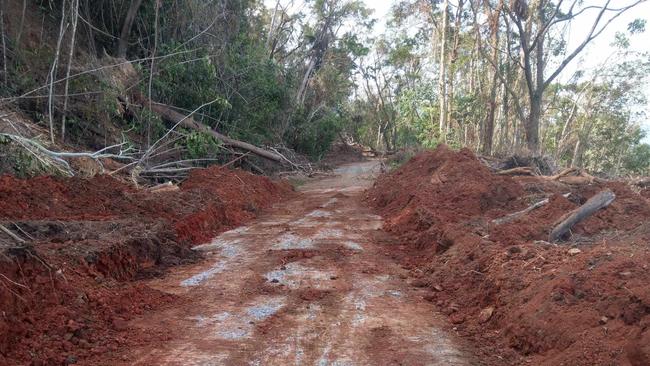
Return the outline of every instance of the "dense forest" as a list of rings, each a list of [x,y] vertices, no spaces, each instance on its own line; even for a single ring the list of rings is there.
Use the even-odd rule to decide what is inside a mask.
[[[643,143],[642,122],[646,119],[643,89],[650,69],[650,56],[630,48],[630,40],[645,31],[645,19],[634,20],[611,40],[613,53],[597,69],[578,70],[569,75],[583,51],[622,15],[644,1],[403,0],[395,1],[380,33],[375,29],[379,21],[364,2],[355,0],[264,1],[246,0],[4,0],[1,7],[2,55],[2,108],[5,116],[19,110],[43,127],[42,133],[30,136],[29,143],[10,131],[3,134],[1,143],[43,147],[64,144],[107,152],[116,159],[135,160],[141,165],[151,157],[167,154],[178,160],[199,162],[222,159],[228,148],[220,136],[264,148],[272,155],[291,150],[318,160],[336,139],[358,142],[382,152],[433,147],[443,142],[453,147],[468,147],[484,155],[508,156],[515,154],[550,156],[561,165],[579,167],[607,175],[649,174],[650,145]],[[589,25],[581,39],[571,38],[572,23]],[[148,163],[143,169],[161,171],[163,163]],[[183,121],[190,118],[202,127],[194,130]],[[171,110],[180,118],[168,118]]]

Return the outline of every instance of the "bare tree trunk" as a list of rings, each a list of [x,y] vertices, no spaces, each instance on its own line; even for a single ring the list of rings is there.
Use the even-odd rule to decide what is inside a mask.
[[[505,85],[503,85],[502,96],[502,114],[503,118],[502,121],[503,127],[501,132],[500,141],[500,148],[502,152],[506,152],[507,148],[505,147],[513,145],[509,139],[511,122],[511,117],[509,109],[509,94]],[[506,83],[511,81],[509,66],[509,62],[507,60],[505,63]]]
[[[159,11],[160,4],[160,0],[155,0],[154,3],[155,10],[154,29],[154,42],[153,49],[151,54],[150,63],[150,69],[148,85],[148,93],[149,103],[151,103],[152,93],[153,78],[154,74],[155,60],[155,56],[157,51],[158,37]],[[147,146],[150,146],[151,142],[151,119],[147,119]],[[153,108],[150,104],[149,109]]]
[[[16,37],[16,49],[21,49],[21,45],[20,43],[24,26],[24,22],[26,14],[27,2],[27,0],[23,0],[22,10],[21,15],[19,26]]]
[[[440,111],[439,122],[439,131],[443,141],[446,141],[446,119],[447,113],[446,109],[447,105],[446,82],[445,72],[446,74],[446,49],[447,27],[448,18],[447,14],[448,4],[448,0],[444,0],[442,10],[442,15],[443,19],[442,28],[440,32],[440,49],[439,68],[440,66],[439,75],[439,107]]]
[[[579,137],[579,138],[576,143],[573,154],[572,162],[571,163],[571,167],[580,168],[582,168],[583,164],[583,156],[585,144],[582,137]]]
[[[131,29],[139,8],[143,0],[132,0],[123,23],[116,53],[116,57],[125,57],[128,47],[128,42]]]
[[[539,142],[539,126],[541,118],[542,104],[542,95],[535,92],[530,98],[530,110],[529,115],[525,122],[525,128],[526,142],[528,150],[535,155],[539,154],[540,149]]]
[[[6,88],[8,81],[7,61],[6,52],[7,54],[6,47],[5,35],[4,22],[4,1],[0,1],[0,34],[2,47],[3,67],[3,81]]]
[[[306,94],[307,86],[309,82],[312,73],[315,66],[315,64],[314,60],[310,60],[306,71],[304,75],[299,89],[296,98],[296,104],[300,106],[304,103],[304,99]]]
[[[453,43],[449,59],[447,83],[448,83],[447,96],[447,115],[446,119],[447,123],[446,129],[447,135],[451,129],[454,104],[456,70],[456,63],[458,56],[458,51],[460,39],[461,18],[464,2],[464,0],[458,0],[456,14],[455,12],[453,39]]]
[[[280,4],[280,0],[277,0],[274,9],[269,27],[269,28],[265,45],[266,49],[269,50],[273,38],[276,25],[276,20],[277,14],[279,10]],[[272,54],[271,50],[269,52]]]
[[[53,144],[55,138],[54,129],[53,104],[54,86],[56,78],[56,72],[58,65],[62,41],[64,37],[65,29],[67,28],[66,21],[67,16],[66,13],[66,5],[67,1],[62,1],[62,15],[56,49],[52,65],[49,76],[48,112],[49,124],[50,139]]]
[[[86,32],[86,36],[88,44],[89,52],[94,58],[98,55],[94,36],[93,27],[91,24],[84,22],[82,23],[86,26],[84,28]],[[91,19],[90,10],[90,4],[89,0],[83,0],[83,4],[79,6],[82,11],[84,19]]]
[[[70,9],[72,20],[72,31],[70,44],[69,48],[67,69],[66,70],[66,77],[64,91],[64,102],[62,115],[61,136],[61,140],[64,141],[65,139],[66,125],[66,116],[68,104],[69,78],[70,80],[71,67],[73,59],[75,47],[76,35],[79,13],[79,0],[71,0],[71,9]]]
[[[488,155],[492,154],[494,127],[495,113],[497,108],[496,99],[499,76],[499,71],[498,67],[499,63],[499,35],[498,31],[499,27],[500,8],[501,4],[499,4],[499,8],[493,13],[489,15],[491,42],[490,42],[492,51],[491,55],[493,67],[492,66],[493,72],[490,88],[490,92],[488,104],[488,112],[484,123],[482,143],[482,150],[483,154]],[[486,2],[486,7],[488,6]]]

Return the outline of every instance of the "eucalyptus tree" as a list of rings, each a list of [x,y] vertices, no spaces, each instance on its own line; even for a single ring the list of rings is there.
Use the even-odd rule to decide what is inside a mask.
[[[517,35],[519,41],[518,50],[521,54],[521,62],[516,62],[523,71],[527,95],[527,108],[524,118],[524,125],[527,149],[532,153],[537,155],[540,151],[540,143],[539,132],[543,109],[544,93],[547,89],[574,59],[618,17],[646,0],[627,1],[622,6],[620,0],[613,4],[611,0],[601,1],[599,5],[593,5],[577,0],[569,1],[559,0],[555,1],[545,0],[513,0],[505,8],[509,18],[516,27]],[[560,52],[554,52],[559,55],[559,60],[552,60],[549,53],[554,51],[547,48],[552,39],[561,34],[568,24],[580,17],[585,17],[590,14],[593,16],[586,35],[573,49],[565,49]],[[560,46],[566,48],[566,42],[562,42]],[[551,65],[550,60],[556,61]],[[515,92],[513,97],[518,97]]]

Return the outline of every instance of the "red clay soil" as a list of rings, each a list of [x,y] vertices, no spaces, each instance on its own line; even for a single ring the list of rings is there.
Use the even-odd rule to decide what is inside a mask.
[[[435,303],[460,333],[474,340],[482,349],[486,364],[595,365],[650,365],[650,202],[621,182],[576,186],[571,186],[534,177],[509,177],[495,175],[468,150],[453,151],[444,145],[435,150],[421,153],[398,169],[381,177],[367,194],[367,201],[385,217],[384,229],[396,235],[400,240],[390,253],[411,271],[413,285],[431,289],[427,299]],[[546,243],[553,224],[593,195],[606,188],[612,189],[617,196],[613,204],[574,227],[570,237],[557,244]],[[510,223],[498,225],[491,220],[522,209],[549,196],[550,203]],[[580,253],[568,252],[570,248],[580,248]],[[561,195],[571,192],[567,199]]]
[[[217,234],[251,220],[263,209],[289,195],[291,190],[288,184],[236,170],[214,167],[194,171],[177,191],[151,193],[144,189],[140,190],[108,176],[97,176],[90,179],[42,177],[24,180],[9,176],[0,176],[0,222],[25,238],[32,237],[27,246],[16,247],[9,237],[0,232],[0,306],[3,315],[0,319],[0,365],[56,365],[80,363],[127,345],[152,340],[153,335],[141,334],[125,329],[126,321],[146,310],[167,306],[179,299],[136,283],[132,280],[161,273],[168,266],[192,262],[199,258],[190,248],[193,244],[205,242]]]

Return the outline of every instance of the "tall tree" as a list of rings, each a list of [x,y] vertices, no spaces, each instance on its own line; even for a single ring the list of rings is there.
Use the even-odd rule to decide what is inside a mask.
[[[524,121],[527,148],[532,153],[537,155],[540,151],[540,143],[539,132],[542,113],[544,93],[548,87],[588,44],[599,36],[611,23],[616,18],[646,0],[638,0],[625,6],[616,8],[610,7],[611,0],[607,0],[604,5],[600,6],[585,5],[577,0],[573,1],[567,9],[562,10],[563,0],[558,0],[555,4],[551,1],[543,0],[534,0],[529,3],[524,0],[513,0],[507,8],[509,17],[517,27],[522,61],[520,65],[524,72],[528,102],[528,111]],[[546,41],[554,34],[553,30],[591,10],[598,10],[597,14],[592,23],[586,36],[573,50],[568,52],[555,68],[546,77],[547,56],[545,49]]]

